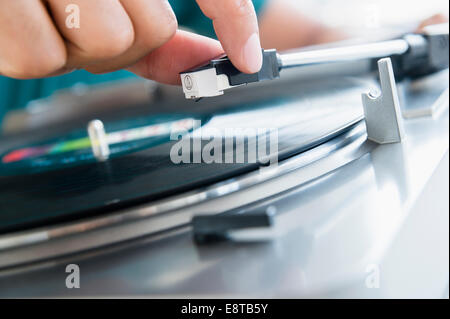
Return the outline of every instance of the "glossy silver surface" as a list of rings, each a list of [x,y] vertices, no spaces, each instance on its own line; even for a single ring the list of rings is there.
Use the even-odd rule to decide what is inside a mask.
[[[361,136],[365,134],[364,124],[359,126],[342,137],[331,141],[322,146],[288,160],[277,165],[265,167],[258,171],[208,187],[130,209],[126,209],[96,218],[88,218],[72,223],[34,229],[24,232],[7,234],[0,236],[0,268],[49,258],[115,243],[173,228],[188,223],[195,212],[188,214],[179,213],[184,207],[195,205],[238,192],[289,173],[293,170],[301,169],[335,152],[345,154],[343,159],[337,160],[335,165],[343,165],[354,158],[352,154],[348,159],[345,151],[337,152],[342,146],[356,139],[361,143]],[[272,127],[279,128],[279,136],[297,136],[283,149],[290,151],[336,134],[354,125],[362,120],[362,108],[359,96],[361,91],[369,86],[371,81],[357,81],[347,80],[348,87],[328,88],[328,94],[332,94],[336,100],[345,102],[338,106],[328,103],[329,99],[318,92],[307,92],[301,100],[287,101],[273,108],[251,109],[246,111],[228,113],[212,118],[201,130],[212,128],[220,131],[229,128],[244,126],[251,129]],[[245,200],[233,201],[206,213],[212,214],[222,212],[275,194],[322,174],[326,174],[330,168],[325,165],[322,170],[316,172],[311,176],[306,173],[301,180],[295,183],[281,184],[275,188],[267,190]],[[130,223],[139,223],[139,230],[127,231]],[[84,239],[95,233],[102,233],[89,241]],[[70,242],[70,245],[60,245],[60,242]],[[74,236],[84,237],[79,240],[73,240]],[[113,233],[110,228],[118,228]],[[357,152],[355,156],[362,156]]]
[[[207,297],[409,297],[443,297],[448,282],[448,112],[435,121],[424,120],[406,125],[407,141],[403,144],[376,145],[370,142],[362,143],[373,148],[366,155],[322,177],[278,196],[270,198],[260,204],[275,205],[280,214],[277,218],[274,238],[270,241],[248,243],[242,242],[227,242],[215,245],[199,247],[194,245],[188,227],[157,236],[146,237],[120,245],[24,268],[16,268],[0,272],[0,296],[66,296],[179,297],[184,298]],[[304,175],[304,171],[298,170],[275,182],[213,201],[201,206],[184,208],[186,214],[193,211],[211,211],[233,201],[237,201],[283,183],[296,181]],[[65,289],[65,266],[71,263],[79,265],[81,273],[81,289]],[[372,265],[379,266],[381,277],[380,288],[368,288],[365,283]],[[322,162],[312,166],[309,174],[327,163]],[[140,224],[134,224],[129,231],[139,231]],[[86,240],[98,240],[98,236],[88,236]]]
[[[5,235],[0,237],[0,267],[8,267],[23,263],[55,257],[122,241],[137,237],[167,230],[188,224],[196,210],[187,215],[178,211],[188,206],[196,205],[229,195],[277,178],[296,170],[303,169],[304,173],[302,179],[292,183],[284,183],[260,193],[255,196],[231,202],[226,205],[208,212],[199,211],[204,214],[214,214],[238,207],[282,192],[318,177],[363,155],[367,148],[361,146],[365,139],[365,129],[363,124],[360,120],[358,125],[347,133],[307,152],[278,164],[275,168],[268,168],[200,190],[185,194],[156,203],[126,210],[109,216],[88,220],[66,225],[51,227],[47,229],[35,230],[19,234]],[[125,231],[110,232],[110,228],[117,227],[127,229],[130,222],[135,223],[147,224],[145,228],[140,227],[140,231],[129,232]],[[308,166],[324,159],[334,158],[335,163],[331,165],[326,165],[320,170],[309,172]],[[102,236],[91,241],[81,240],[74,240],[73,236],[86,236],[94,232],[103,232]],[[61,240],[67,240],[71,242],[70,246],[59,246],[59,249],[51,246]],[[41,251],[36,245],[43,246]]]
[[[440,84],[442,80],[449,77],[449,73],[447,69],[429,77],[427,80],[418,80],[411,83],[407,83],[400,91],[402,115],[406,119],[411,119],[425,117],[433,117],[438,116],[447,109],[449,98],[449,89],[442,90],[442,85]],[[416,96],[424,96],[427,98],[416,99]],[[427,92],[426,96],[424,92]]]
[[[388,58],[378,60],[381,92],[375,96],[373,93],[366,93],[362,94],[362,100],[367,130],[368,139],[380,144],[393,143],[401,142],[404,137],[403,123],[396,83],[391,60]]]
[[[304,51],[282,54],[279,57],[281,68],[288,68],[311,64],[329,63],[360,60],[374,58],[381,58],[397,54],[401,54],[406,53],[409,47],[406,41],[399,38],[398,40],[384,41],[378,43],[374,43],[353,45],[331,48]]]
[[[228,242],[200,247],[193,244],[189,225],[151,236],[144,236],[120,244],[27,266],[10,268],[0,271],[0,296],[79,297],[91,296],[212,298],[229,297],[357,297],[392,297],[411,298],[448,297],[449,259],[448,167],[449,133],[448,107],[438,116],[405,121],[406,141],[396,144],[377,145],[361,137],[340,145],[335,152],[302,168],[260,184],[196,205],[190,205],[178,210],[172,217],[189,216],[193,214],[218,212],[232,206],[240,206],[259,198],[265,198],[250,207],[274,205],[278,210],[273,236],[270,241],[248,242]],[[26,253],[37,255],[43,252],[68,249],[77,242],[100,242],[103,236],[117,236],[145,234],[159,220],[156,214],[151,222],[124,223],[119,227],[112,227],[104,231],[87,232],[82,236],[38,247]],[[81,289],[67,289],[65,285],[65,266],[71,263],[79,265],[81,273]],[[380,279],[378,287],[369,287],[367,281],[375,268],[379,270]],[[426,95],[414,97],[417,103],[429,100]],[[442,82],[448,87],[448,79]],[[281,191],[291,184],[289,190]]]

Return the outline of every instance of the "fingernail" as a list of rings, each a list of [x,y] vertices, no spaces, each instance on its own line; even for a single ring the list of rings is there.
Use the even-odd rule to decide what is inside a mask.
[[[250,73],[254,73],[259,72],[262,66],[262,51],[260,42],[259,37],[257,33],[253,33],[249,38],[246,43],[243,50],[243,55],[247,68]]]

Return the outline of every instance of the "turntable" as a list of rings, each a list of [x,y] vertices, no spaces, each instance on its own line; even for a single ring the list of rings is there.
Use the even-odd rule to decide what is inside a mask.
[[[448,195],[448,69],[395,84],[390,60],[381,60],[377,66],[371,57],[305,65],[284,71],[280,79],[236,87],[221,96],[188,102],[179,89],[140,82],[118,84],[116,92],[131,92],[133,88],[145,87],[149,95],[124,105],[119,97],[110,100],[114,115],[103,108],[80,108],[77,116],[53,118],[45,115],[52,112],[54,100],[37,101],[39,112],[11,116],[4,126],[16,132],[3,135],[0,146],[0,296],[23,296],[24,290],[31,296],[144,296],[247,297],[347,297],[440,296],[448,292],[448,239]],[[82,282],[80,289],[67,289],[64,284],[68,264],[79,265]],[[85,102],[101,93],[101,89],[83,94],[65,93],[73,103]],[[215,160],[205,161],[205,150],[215,138],[226,143],[214,150]],[[173,150],[184,138],[188,142],[187,155]],[[374,284],[369,280],[379,272],[381,279]],[[276,143],[271,144],[270,132],[276,132]],[[374,113],[371,105],[387,108]],[[252,158],[248,150],[261,151]]]

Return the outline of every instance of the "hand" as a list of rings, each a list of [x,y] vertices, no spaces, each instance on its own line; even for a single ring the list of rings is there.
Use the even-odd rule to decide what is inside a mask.
[[[418,27],[416,31],[416,32],[420,33],[425,28],[428,26],[436,24],[448,23],[448,19],[445,15],[441,14],[436,14],[422,21],[421,22]]]
[[[266,5],[265,9],[259,19],[259,23],[262,45],[266,48],[275,48],[281,51],[307,46],[339,41],[349,39],[349,35],[341,29],[329,26],[310,15],[305,15],[299,3],[291,0],[270,0]],[[448,22],[448,18],[442,14],[436,14],[420,22],[416,30],[410,30],[418,32],[428,25],[444,23]],[[380,26],[381,30],[384,27]]]
[[[251,0],[196,0],[206,16],[212,19],[217,34],[221,44],[215,40],[178,30],[176,18],[167,0],[0,0],[0,74],[19,79],[39,78],[66,73],[74,69],[85,69],[93,73],[103,73],[125,68],[142,76],[161,82],[175,84],[179,82],[179,72],[216,57],[225,51],[237,68],[246,73],[258,72],[262,63],[262,58],[257,19]],[[66,24],[67,15],[66,9],[69,4],[76,4],[80,10],[80,28],[69,28]]]

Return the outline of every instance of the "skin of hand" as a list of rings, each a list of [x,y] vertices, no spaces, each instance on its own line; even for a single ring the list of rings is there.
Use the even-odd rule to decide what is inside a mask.
[[[280,51],[311,45],[337,41],[346,39],[345,35],[331,28],[327,27],[318,21],[311,18],[302,13],[298,5],[289,0],[271,0],[266,6],[259,18],[260,37],[263,48],[275,48]]]
[[[421,22],[416,30],[418,33],[422,32],[424,28],[430,25],[446,23],[448,23],[448,19],[445,15],[441,14],[436,14],[426,19]]]
[[[270,0],[258,24],[251,0],[196,0],[202,11],[212,20],[220,42],[184,31],[177,30],[177,20],[167,0],[0,0],[0,75],[21,79],[39,78],[62,74],[77,69],[84,69],[93,73],[105,73],[125,68],[141,76],[167,84],[179,84],[179,73],[216,57],[226,52],[235,66],[245,73],[254,73],[260,69],[262,62],[260,38],[264,47],[282,50],[308,45],[340,40],[346,37],[305,16],[287,0]],[[80,9],[80,28],[67,28],[66,23],[68,4],[76,4]],[[420,27],[448,21],[445,16],[437,15],[424,21]]]
[[[305,46],[340,41],[349,38],[346,34],[324,25],[317,20],[311,18],[302,13],[301,9],[291,0],[270,0],[261,14],[259,18],[259,26],[261,43],[264,48],[275,48],[280,51],[297,48]],[[448,22],[448,18],[442,14],[436,14],[420,22],[415,32],[420,33],[426,26]]]
[[[179,72],[219,56],[225,51],[237,68],[246,73],[256,73],[262,66],[262,56],[257,17],[251,0],[197,0],[199,7],[212,21],[220,42],[187,32],[178,30],[177,20],[167,0],[0,0],[0,74],[6,76],[19,79],[31,79],[62,74],[77,69],[84,69],[93,73],[104,73],[126,68],[139,75],[164,83],[175,84],[179,83]],[[67,5],[77,5],[80,13],[80,28],[67,28]]]

